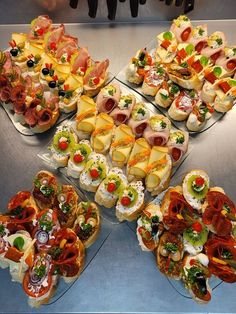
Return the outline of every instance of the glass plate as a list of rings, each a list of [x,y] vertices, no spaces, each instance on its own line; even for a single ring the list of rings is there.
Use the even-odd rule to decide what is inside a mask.
[[[122,93],[126,94],[130,93],[134,94],[136,98],[140,101],[144,102],[146,106],[149,110],[151,115],[159,113],[158,109],[151,103],[149,102],[139,94],[132,90],[128,87],[115,79],[111,81],[121,84],[120,85]],[[82,190],[79,185],[79,179],[75,179],[71,177],[68,177],[67,172],[67,167],[63,168],[59,168],[60,172],[70,180],[80,191],[89,201],[94,201],[94,195],[93,193]],[[51,153],[48,149],[52,142],[52,138],[47,146],[43,148],[43,150],[39,152],[38,157],[48,164],[51,168],[56,169],[57,167],[51,158]],[[115,207],[109,209],[101,206],[101,213],[103,218],[109,221],[114,224],[118,224],[119,223],[116,217],[115,212]],[[191,151],[192,147],[191,143],[192,139],[190,138],[188,151],[184,156],[180,163],[173,167],[172,174],[172,178],[176,172],[181,166],[189,155]],[[145,202],[149,202],[153,200],[150,193],[146,191],[145,194]],[[74,121],[74,117],[69,121],[64,122],[64,124],[71,125],[73,128]],[[111,161],[109,155],[107,155],[108,166],[112,167]],[[125,169],[123,169],[123,170],[125,174]]]
[[[221,119],[222,119],[225,114],[226,113],[221,113],[215,112],[212,116],[207,122],[203,129],[199,131],[190,131],[187,129],[185,121],[179,122],[172,119],[168,114],[168,110],[169,108],[166,109],[159,106],[155,103],[155,97],[146,95],[143,94],[142,90],[141,85],[139,85],[133,84],[127,81],[126,78],[125,72],[126,72],[127,65],[116,75],[116,79],[128,86],[137,92],[145,98],[150,102],[163,114],[169,118],[174,126],[179,129],[186,131],[188,131],[190,135],[198,134],[203,132],[209,129],[210,128]],[[157,44],[156,39],[154,39],[146,45],[146,48],[152,56],[154,54]]]

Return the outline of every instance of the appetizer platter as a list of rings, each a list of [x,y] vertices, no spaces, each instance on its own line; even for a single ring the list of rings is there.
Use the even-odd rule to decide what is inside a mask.
[[[37,173],[33,181],[33,191],[19,191],[8,201],[6,213],[0,213],[0,268],[9,271],[12,281],[20,283],[28,299],[28,304],[32,307],[36,307],[56,301],[71,287],[73,282],[78,279],[81,273],[86,269],[105,242],[111,231],[107,223],[102,221],[102,228],[99,208],[95,203],[87,200],[70,184],[60,184],[57,178],[50,172],[43,170]]]
[[[67,34],[64,25],[53,26],[52,21],[48,16],[39,16],[31,22],[29,33],[12,33],[12,37],[9,43],[9,48],[5,51],[0,51],[0,100],[9,117],[18,131],[25,135],[31,135],[44,132],[72,115],[77,109],[77,102],[81,94],[95,96],[112,75],[108,73],[109,59],[101,61],[94,61],[90,56],[87,48],[78,46],[78,39]]]
[[[157,35],[157,38],[150,43],[143,49],[138,50],[136,54],[125,68],[115,77],[120,81],[126,84],[135,90],[157,106],[160,111],[168,117],[177,128],[188,131],[193,134],[202,132],[206,130],[216,123],[226,113],[233,107],[236,99],[236,46],[229,46],[223,32],[217,31],[208,35],[207,24],[205,24],[193,27],[190,20],[187,16],[180,16],[174,20],[169,30]]]
[[[217,186],[211,187],[210,179],[208,175],[205,171],[196,169],[191,171],[185,175],[181,184],[171,187],[162,193],[154,200],[147,205],[138,218],[136,226],[130,224],[130,228],[136,233],[138,242],[142,250],[148,252],[153,252],[156,260],[156,264],[161,273],[167,277],[172,287],[176,289],[178,293],[185,297],[190,297],[200,304],[208,303],[211,299],[212,290],[219,286],[222,281],[229,283],[236,283],[236,273],[235,269],[236,257],[236,207],[232,200],[227,196],[222,188]],[[184,293],[184,287],[188,293]]]
[[[146,202],[167,188],[171,177],[189,154],[189,137],[187,132],[173,128],[168,118],[158,113],[157,109],[138,94],[116,80],[114,80],[101,89],[95,101],[87,96],[81,96],[78,105],[77,115],[69,121],[64,122],[57,130],[49,145],[37,155],[55,169],[59,168],[61,172],[71,180],[91,200],[95,200],[102,208],[102,214],[112,222],[127,220],[135,220]]]

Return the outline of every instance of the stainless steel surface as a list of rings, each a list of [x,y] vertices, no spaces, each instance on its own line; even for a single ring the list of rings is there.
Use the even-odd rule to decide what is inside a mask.
[[[236,305],[236,284],[222,284],[213,293],[212,301],[207,305],[199,305],[190,299],[184,298],[173,289],[166,278],[160,274],[155,265],[154,254],[142,252],[139,247],[134,233],[124,222],[122,224],[113,226],[113,231],[95,258],[84,272],[81,277],[65,295],[54,304],[42,307],[38,310],[33,310],[28,307],[26,297],[20,285],[11,282],[7,271],[0,270],[0,312],[7,313],[41,312],[39,313],[86,312],[126,312],[191,313],[235,313]],[[213,185],[222,186],[230,197],[236,202],[235,184],[236,180],[236,147],[235,143],[236,125],[236,112],[235,107],[230,113],[226,114],[224,118],[209,130],[195,137],[193,150],[172,181],[174,185],[179,175],[193,168],[204,168],[210,176]],[[0,147],[1,157],[0,171],[1,175],[0,190],[0,207],[3,211],[8,199],[16,192],[21,189],[30,189],[33,175],[39,170],[45,167],[41,160],[35,156],[46,145],[54,133],[53,129],[46,133],[33,137],[28,137],[18,134],[2,107],[0,107]],[[115,74],[125,65],[136,50],[152,39],[156,34],[165,29],[168,23],[158,23],[154,24],[124,24],[111,27],[107,25],[68,25],[67,29],[72,34],[78,36],[81,44],[88,46],[93,57],[99,59],[109,56],[111,63],[111,71]],[[217,21],[208,23],[210,31],[221,30],[225,32],[230,43],[236,43],[236,37],[233,31],[236,26],[236,21]],[[0,26],[1,48],[5,48],[13,31],[26,31],[27,26]]]

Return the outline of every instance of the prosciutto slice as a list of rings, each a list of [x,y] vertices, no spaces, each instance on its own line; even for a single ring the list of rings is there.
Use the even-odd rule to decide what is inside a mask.
[[[96,62],[93,66],[92,70],[87,74],[85,74],[84,79],[84,85],[87,85],[90,79],[97,77],[104,80],[105,78],[106,72],[109,65],[109,60],[107,59],[101,62]]]
[[[65,28],[63,24],[61,24],[61,25],[52,29],[47,39],[45,50],[48,52],[50,52],[52,50],[56,50],[58,44],[61,40],[61,39],[65,32]]]
[[[49,109],[44,109],[38,112],[38,125],[41,126],[45,125],[46,124],[50,123],[50,122],[52,119],[52,111]]]
[[[201,50],[201,54],[209,58],[214,62],[220,57],[222,51],[225,47],[226,43],[226,39],[224,33],[222,32],[214,32],[209,38],[207,47],[206,47]],[[212,46],[209,45],[209,41],[212,42]],[[214,39],[215,37],[216,39],[216,40]],[[213,43],[216,42],[216,44]],[[221,44],[217,44],[219,43],[221,43]],[[218,40],[218,43],[217,42]],[[214,47],[215,46],[217,47]]]
[[[182,215],[184,210],[185,215],[184,216],[190,216],[188,217],[193,218],[193,208],[187,203],[182,194],[178,193],[179,192],[172,191],[170,194],[170,203],[169,205],[167,214],[163,217],[163,221],[164,223],[167,227],[169,231],[175,234],[183,233],[184,229],[185,229],[191,225],[192,221],[188,220],[187,218]],[[181,215],[184,219],[179,219],[177,215]]]
[[[170,137],[167,143],[168,149],[169,147],[169,152],[173,160],[173,164],[178,163],[176,162],[180,161],[183,156],[187,151],[188,148],[189,134],[188,132],[181,131],[177,131],[178,134],[180,132],[184,139],[182,140],[184,141],[177,141],[176,142],[175,137],[171,137],[171,133],[172,134],[176,132],[171,132],[170,135]]]
[[[98,95],[96,101],[98,111],[101,112],[109,113],[116,107],[117,107],[121,94],[120,87],[118,84],[114,83],[110,84],[101,90]]]
[[[73,37],[68,37],[70,38],[64,37],[62,38],[63,41],[58,44],[58,46],[56,54],[56,58],[59,59],[61,58],[63,54],[67,54],[67,61],[70,60],[71,55],[78,49],[77,43],[74,39]],[[67,40],[63,40],[64,38],[65,39]]]
[[[76,57],[72,66],[72,71],[70,71],[74,74],[76,74],[79,68],[82,72],[84,72],[85,73],[88,67],[90,59],[90,57],[86,48],[82,47],[82,49],[81,47],[78,53],[78,56]]]
[[[5,102],[6,102],[6,103],[10,101],[11,97],[12,90],[10,86],[3,86],[5,87],[1,87],[0,90],[0,101]]]
[[[44,38],[44,35],[48,32],[52,25],[52,20],[46,15],[39,15],[31,24],[31,29],[29,34],[28,37],[31,40],[36,40],[40,38]]]
[[[126,122],[130,117],[133,108],[136,103],[136,98],[133,96],[135,95],[130,95],[131,99],[132,99],[132,103],[127,108],[123,106],[123,107],[118,104],[118,105],[110,114],[110,115],[114,120],[114,121],[117,126],[123,123],[127,123]]]
[[[224,194],[220,192],[216,191],[209,191],[206,198],[207,199],[208,205],[206,209],[203,214],[203,222],[207,225],[212,225],[214,229],[216,234],[219,236],[229,236],[232,230],[232,225],[231,221],[229,217],[233,216],[235,220],[236,216],[236,209],[234,203]],[[222,212],[226,206],[229,213],[225,215],[226,214],[222,214]]]
[[[207,24],[202,24],[204,25],[200,25],[193,29],[191,35],[189,39],[189,43],[191,43],[194,45],[197,52],[200,53],[203,48],[207,45],[207,41],[208,37],[207,32]]]
[[[12,62],[11,55],[9,51],[7,51],[5,52],[6,60],[3,66],[3,72],[6,74],[10,74],[12,71],[12,65],[13,67]]]

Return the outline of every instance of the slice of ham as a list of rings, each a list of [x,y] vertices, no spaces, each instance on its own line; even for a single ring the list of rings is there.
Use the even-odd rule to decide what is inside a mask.
[[[101,62],[96,62],[93,66],[92,70],[87,74],[85,74],[84,79],[84,85],[87,85],[90,79],[97,77],[103,79],[105,78],[106,72],[109,65],[109,60],[107,59]]]
[[[173,22],[171,26],[170,31],[173,32],[176,38],[177,42],[184,42],[188,41],[189,38],[192,30],[191,22],[190,21],[186,23],[180,23],[183,24],[179,27]]]
[[[3,86],[5,87],[1,87],[0,90],[0,101],[5,102],[6,102],[6,103],[10,101],[11,97],[12,89],[10,86]]]
[[[169,154],[171,155],[173,161],[173,165],[174,164],[180,161],[184,154],[187,152],[189,139],[189,133],[187,132],[182,131],[180,132],[184,134],[184,137],[185,139],[183,143],[173,143],[170,138],[168,142],[167,141],[167,146],[169,150]]]
[[[6,60],[3,66],[3,71],[6,75],[7,74],[11,73],[12,69],[12,65],[13,67],[12,62],[11,55],[9,51],[7,51],[5,52],[6,58]]]
[[[26,95],[25,88],[23,85],[19,85],[15,87],[12,89],[11,96],[11,100],[13,104],[14,111],[19,114],[24,113],[26,109],[26,105],[25,103]]]
[[[24,116],[25,121],[30,127],[34,127],[37,123],[38,119],[36,108],[35,107],[33,108],[28,108],[25,113]]]
[[[77,70],[81,68],[85,70],[82,72],[86,72],[89,63],[90,57],[86,48],[82,47],[79,51],[78,56],[76,57],[72,66],[72,73],[76,74]]]
[[[170,132],[168,127],[162,130],[164,131],[156,131],[151,128],[150,124],[148,124],[148,125],[144,131],[143,134],[143,136],[151,146],[164,146],[167,142],[168,141]]]
[[[29,32],[28,38],[31,40],[42,38],[43,38],[46,32],[50,29],[52,25],[52,20],[48,17],[50,16],[44,15],[40,15],[33,21],[33,25],[31,27],[30,34]],[[41,32],[37,32],[37,30],[41,30]],[[37,36],[35,36],[35,31],[37,34]]]
[[[215,61],[220,57],[221,53],[225,47],[226,43],[226,39],[224,33],[222,32],[215,32],[214,34],[219,36],[222,40],[222,44],[221,46],[217,48],[213,48],[208,45],[200,51],[202,55],[212,59],[213,62],[217,62]]]
[[[55,50],[57,46],[65,32],[65,28],[63,24],[61,24],[61,25],[52,29],[47,39],[46,46],[45,48],[47,52],[50,52],[52,49],[52,45],[55,45]]]
[[[222,67],[228,72],[230,72],[235,71],[236,67],[236,55],[227,58],[224,54],[221,54],[219,58],[216,61],[216,65],[218,65]]]
[[[50,123],[50,122],[52,118],[52,111],[49,109],[44,109],[38,112],[38,125],[41,126],[45,125],[49,123]]]
[[[194,29],[193,29],[189,39],[188,42],[193,44],[194,45],[197,52],[200,53],[203,48],[207,45],[207,41],[208,37],[207,32],[207,24],[203,24]],[[199,29],[202,29],[204,32],[202,36],[198,33]]]
[[[137,137],[141,137],[142,136],[145,129],[147,128],[148,124],[148,119],[139,120],[135,120],[131,118],[130,118],[128,122],[128,126],[130,126],[133,132]]]
[[[78,48],[77,44],[74,42],[76,41],[70,40],[71,41],[67,40],[69,41],[64,41],[58,44],[58,46],[56,54],[56,58],[59,60],[62,56],[63,54],[67,54],[67,61],[69,61],[71,57],[71,56]]]
[[[101,112],[109,113],[117,106],[120,99],[121,93],[119,84],[113,83],[112,83],[100,91],[97,97],[96,102],[98,111]],[[113,95],[108,95],[106,91],[106,90],[108,87],[109,86],[114,87],[115,89],[115,91]]]
[[[135,99],[134,95],[130,95],[132,98],[132,102],[129,106],[129,108],[125,109],[125,108],[123,109],[119,108],[119,104],[110,114],[110,115],[114,120],[114,121],[117,126],[123,123],[127,123],[125,122],[130,118],[132,111],[133,108],[136,103],[136,97]]]

